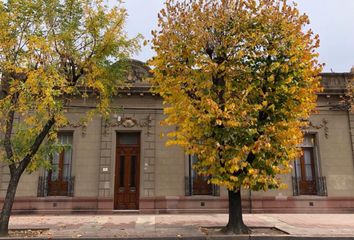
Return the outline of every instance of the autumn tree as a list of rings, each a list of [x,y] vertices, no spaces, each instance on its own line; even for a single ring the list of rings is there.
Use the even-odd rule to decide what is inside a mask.
[[[210,176],[210,183],[224,186],[228,189],[229,203],[229,222],[222,231],[226,233],[248,233],[250,229],[242,222],[241,189],[261,190],[276,189],[282,186],[278,175],[290,172],[290,161],[298,156],[299,150],[296,146],[301,143],[303,135],[301,129],[316,103],[316,93],[319,89],[319,74],[322,66],[316,61],[319,39],[309,30],[304,30],[308,23],[308,17],[299,13],[296,7],[285,0],[189,0],[180,1],[167,0],[165,7],[159,12],[158,30],[153,32],[153,47],[157,54],[150,63],[153,68],[154,77],[151,81],[156,92],[162,96],[165,104],[164,111],[167,117],[164,123],[177,126],[176,131],[169,133],[169,144],[177,144],[183,147],[188,154],[197,154],[198,160],[194,167],[200,174]]]
[[[349,75],[347,79],[346,90],[346,94],[345,98],[343,102],[344,104],[348,105],[349,111],[350,111],[354,113],[354,66],[353,66],[350,71]]]
[[[139,37],[132,39],[128,39],[123,29],[124,24],[127,14],[120,1],[116,1],[114,8],[106,6],[99,0],[9,0],[0,2],[0,72],[1,76],[0,113],[1,158],[8,166],[10,173],[10,179],[0,218],[0,235],[6,235],[8,231],[8,223],[18,184],[21,176],[26,169],[33,171],[47,163],[40,157],[44,150],[44,142],[48,143],[55,142],[56,132],[59,128],[68,124],[65,112],[72,99],[91,97],[96,99],[97,107],[96,111],[106,115],[109,111],[110,97],[122,83],[124,72],[124,60],[138,49]]]

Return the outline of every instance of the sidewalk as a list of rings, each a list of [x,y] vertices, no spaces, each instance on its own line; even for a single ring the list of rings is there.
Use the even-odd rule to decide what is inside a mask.
[[[40,239],[69,239],[73,238],[86,239],[123,239],[130,238],[134,239],[141,238],[158,239],[156,238],[169,239],[280,239],[308,239],[310,236],[313,239],[354,239],[354,214],[244,214],[244,219],[246,224],[251,227],[275,227],[287,233],[269,237],[267,238],[262,235],[252,234],[251,237],[247,236],[234,237],[216,236],[206,236],[204,227],[224,226],[227,222],[228,214],[169,214],[151,215],[129,214],[116,214],[112,215],[79,215],[43,216],[39,215],[13,216],[10,221],[10,229],[50,229],[44,232]]]

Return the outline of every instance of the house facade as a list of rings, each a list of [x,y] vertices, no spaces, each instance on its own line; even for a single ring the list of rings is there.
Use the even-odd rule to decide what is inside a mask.
[[[132,70],[127,78],[133,87],[121,91],[114,99],[113,107],[118,110],[107,119],[97,116],[85,126],[79,121],[95,104],[89,100],[72,102],[68,109],[68,114],[71,124],[60,131],[58,137],[60,142],[70,147],[52,157],[52,170],[41,170],[31,174],[24,174],[19,185],[13,210],[14,212],[55,213],[88,212],[109,213],[124,211],[146,213],[203,212],[227,212],[227,191],[223,188],[207,184],[207,179],[196,174],[192,168],[195,157],[186,155],[182,148],[175,146],[169,147],[165,145],[166,139],[160,136],[174,127],[161,126],[160,122],[164,119],[162,99],[149,91],[149,85],[141,80],[148,75],[148,70],[141,62],[132,61]],[[343,103],[346,82],[354,78],[354,72],[346,73],[322,73],[323,92],[318,95],[317,112],[310,117],[310,126],[305,130],[305,137],[302,146],[304,155],[294,162],[292,174],[283,176],[283,181],[289,185],[287,189],[258,192],[242,190],[244,212],[354,212],[354,159],[353,154],[354,132],[354,114],[350,113]],[[2,163],[0,170],[0,197],[4,198],[9,178],[8,168]]]

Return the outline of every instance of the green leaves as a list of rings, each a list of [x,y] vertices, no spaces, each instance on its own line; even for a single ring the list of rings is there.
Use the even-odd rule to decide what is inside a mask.
[[[296,7],[284,1],[250,0],[174,1],[166,0],[166,8],[159,14],[159,30],[154,32],[153,47],[157,54],[150,62],[153,68],[154,76],[151,81],[156,92],[162,96],[168,109],[165,124],[179,126],[169,143],[178,144],[184,147],[187,153],[197,154],[199,161],[195,166],[199,173],[211,176],[212,183],[226,186],[230,190],[243,187],[261,190],[280,187],[280,183],[277,175],[290,171],[289,162],[299,154],[297,147],[302,138],[300,119],[308,117],[316,102],[316,92],[320,91],[318,75],[322,68],[316,59],[317,55],[315,50],[318,46],[318,38],[311,33],[302,31],[308,22],[307,17],[299,15]]]
[[[0,68],[1,84],[0,107],[0,135],[8,139],[2,143],[7,142],[7,149],[13,149],[13,157],[7,156],[9,162],[16,163],[20,162],[28,152],[37,136],[43,131],[44,127],[51,119],[55,119],[55,124],[51,130],[55,131],[68,124],[65,112],[72,99],[91,97],[95,99],[95,113],[108,114],[110,110],[110,99],[116,92],[119,87],[123,87],[127,68],[127,59],[139,49],[140,36],[129,39],[123,29],[127,14],[118,1],[116,6],[109,8],[102,1],[90,0],[56,0],[50,1],[44,0],[24,1],[13,0],[0,2]],[[38,154],[33,158],[31,169],[34,170],[41,151],[47,148],[40,148]],[[14,124],[15,116],[21,127]],[[46,141],[49,145],[53,141]],[[6,131],[12,133],[5,135]]]

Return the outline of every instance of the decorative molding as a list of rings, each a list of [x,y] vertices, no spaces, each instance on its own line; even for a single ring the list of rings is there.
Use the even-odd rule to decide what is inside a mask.
[[[147,136],[149,136],[153,133],[151,132],[152,128],[152,119],[150,114],[144,119],[140,120],[139,125],[141,127],[146,127],[147,129]]]
[[[329,110],[336,111],[348,111],[350,109],[350,105],[346,102],[345,101],[345,100],[341,101],[340,103],[331,105],[329,106]]]
[[[318,130],[323,128],[326,140],[327,138],[328,140],[329,134],[329,130],[328,125],[327,127],[328,122],[324,117],[322,120],[322,123],[318,125],[313,124],[310,120],[309,123],[307,127],[305,129],[313,128]]]
[[[150,113],[146,118],[142,119],[139,121],[136,119],[132,117],[122,117],[124,118],[117,117],[117,119],[116,121],[106,120],[105,123],[104,127],[105,129],[105,133],[107,132],[107,128],[117,127],[121,126],[125,128],[141,127],[144,128],[144,126],[147,130],[146,134],[149,136],[153,133],[151,132],[152,126],[152,119]]]
[[[85,137],[87,132],[87,122],[84,122],[80,121],[76,123],[70,123],[66,125],[68,127],[77,128],[81,127],[81,131],[82,137]]]
[[[137,120],[133,118],[127,117],[128,118],[124,118],[121,122],[121,125],[126,128],[131,128],[137,125],[138,125]]]

